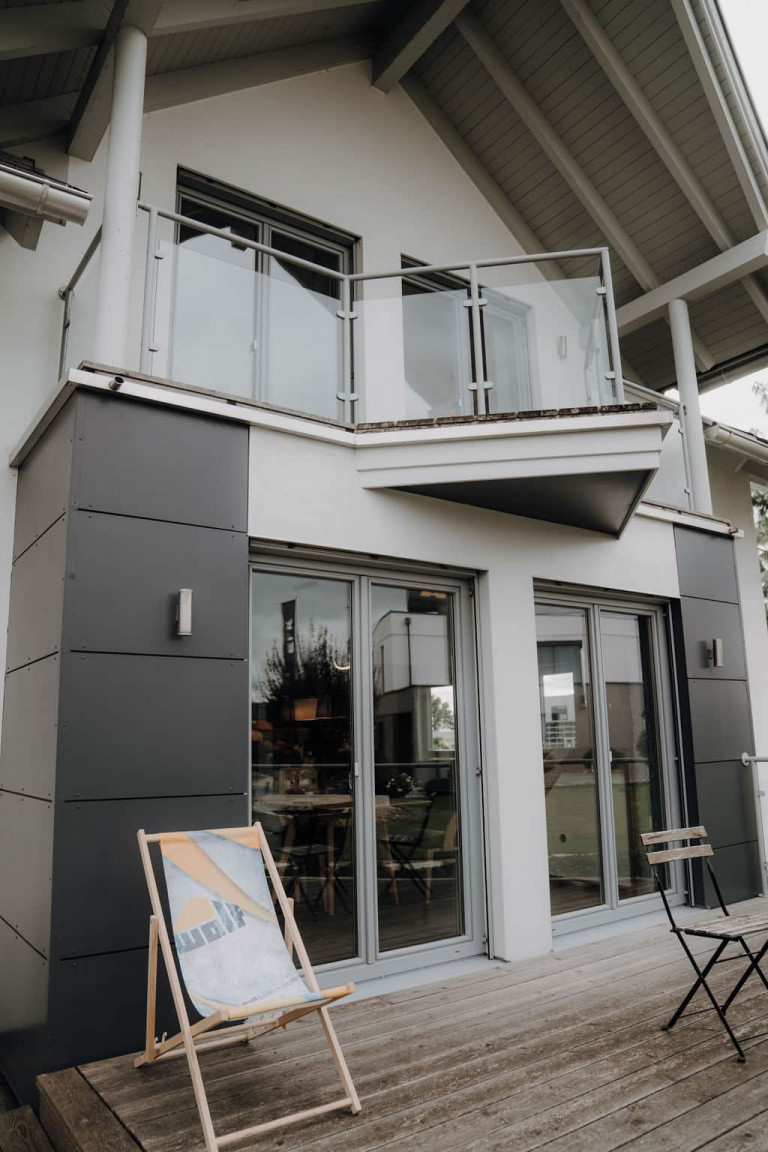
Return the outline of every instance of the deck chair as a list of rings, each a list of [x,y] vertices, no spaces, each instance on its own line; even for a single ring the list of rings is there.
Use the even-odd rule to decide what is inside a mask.
[[[136,1068],[180,1055],[186,1055],[207,1152],[215,1152],[240,1140],[332,1111],[348,1108],[354,1115],[362,1108],[328,1013],[328,1005],[354,991],[352,983],[320,991],[261,824],[250,827],[147,834],[140,829],[138,840],[151,903],[145,1050],[134,1060]],[[345,1094],[338,1100],[217,1137],[213,1125],[197,1053],[252,1039],[286,1025],[313,1011],[317,1013]],[[159,1041],[155,1035],[155,1015],[158,943],[164,959],[180,1029],[176,1035]],[[165,919],[149,847],[153,842],[160,846],[178,967]],[[201,1020],[191,1025],[185,1004],[182,983]],[[280,930],[267,876],[284,919],[285,936]],[[291,955],[294,948],[302,969],[297,971]]]
[[[687,841],[688,846],[648,851],[647,858],[671,925],[698,977],[672,1017],[662,1030],[671,1030],[683,1014],[700,987],[704,990],[737,1052],[738,1061],[744,1063],[745,1055],[726,1017],[726,1013],[751,974],[755,972],[768,989],[768,980],[759,966],[768,948],[768,937],[758,952],[753,952],[744,938],[749,935],[768,933],[768,914],[732,917],[725,903],[710,859],[714,854],[710,844],[691,843],[708,839],[708,834],[703,826],[641,834],[644,847]],[[667,897],[664,865],[675,861],[703,858],[723,914],[715,919],[682,926],[676,923]],[[706,980],[716,964],[740,959],[743,952],[750,962],[721,1005]],[[701,969],[686,940],[686,936],[707,938],[717,943],[716,949]],[[730,943],[737,944],[743,951],[725,958],[721,955]]]

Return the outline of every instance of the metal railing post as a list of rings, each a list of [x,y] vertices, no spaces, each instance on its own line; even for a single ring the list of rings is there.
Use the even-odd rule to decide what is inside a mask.
[[[351,290],[351,282],[348,275],[344,275],[341,281],[341,308],[336,312],[342,323],[342,390],[337,393],[337,399],[343,403],[343,419],[350,423],[354,423],[354,405],[358,398],[353,386],[352,335],[352,322],[356,317],[352,309]]]
[[[601,251],[601,265],[606,304],[611,356],[611,364],[615,389],[616,400],[618,404],[625,404],[625,399],[619,338],[609,252],[607,248]]]
[[[492,386],[491,382],[486,383],[480,306],[486,302],[480,297],[477,264],[469,264],[470,282],[470,296],[469,305],[471,313],[471,319],[474,371],[474,381],[469,384],[469,388],[474,394],[475,415],[487,414],[490,409],[488,402],[487,392]]]
[[[71,318],[72,300],[73,290],[68,287],[59,289],[59,295],[64,303],[64,309],[60,350],[58,376],[59,380],[63,377],[65,370],[68,347],[69,330]]]
[[[154,352],[154,335],[158,277],[157,232],[157,223],[158,215],[156,207],[149,207],[148,212],[148,224],[145,263],[144,290],[139,371],[150,375],[152,366],[152,356]]]

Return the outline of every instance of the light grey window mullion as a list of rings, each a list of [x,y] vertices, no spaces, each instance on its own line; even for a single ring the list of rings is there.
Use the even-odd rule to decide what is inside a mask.
[[[358,608],[357,656],[354,682],[358,695],[359,727],[355,744],[359,822],[357,831],[358,865],[360,879],[358,901],[360,951],[364,963],[373,963],[378,956],[378,899],[375,798],[375,783],[373,777],[373,666],[371,646],[370,577],[360,575],[356,581]]]
[[[595,754],[600,812],[601,841],[603,854],[603,876],[605,905],[615,910],[619,905],[618,876],[616,853],[610,741],[608,717],[608,708],[602,649],[601,610],[599,605],[592,605],[589,610],[592,661],[594,722],[595,726]]]

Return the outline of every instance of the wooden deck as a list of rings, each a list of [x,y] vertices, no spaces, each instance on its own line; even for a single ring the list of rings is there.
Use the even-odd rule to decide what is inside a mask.
[[[684,1020],[669,1034],[660,1030],[692,981],[692,971],[677,942],[662,926],[575,948],[534,961],[334,1008],[333,1017],[364,1107],[359,1117],[339,1113],[265,1135],[238,1147],[270,1152],[364,1152],[385,1147],[390,1152],[444,1152],[519,1152],[540,1147],[552,1152],[602,1152],[625,1147],[637,1152],[768,1150],[768,994],[754,975],[728,1015],[746,1051],[747,1063],[741,1065],[711,1010]],[[333,1099],[339,1090],[318,1023],[306,1019],[279,1036],[204,1055],[201,1062],[218,1134]],[[76,1111],[89,1096],[111,1128],[109,1147],[161,1152],[192,1152],[203,1147],[185,1063],[177,1060],[136,1071],[126,1056],[42,1078],[42,1102],[55,1110],[59,1083]],[[714,984],[729,989],[744,966],[737,962],[720,966]],[[739,911],[765,911],[767,900],[741,905]],[[709,954],[707,941],[691,938],[695,952]],[[67,1149],[91,1149],[86,1139],[65,1144]],[[67,1122],[61,1107],[52,1128]],[[64,1147],[64,1137],[52,1132],[56,1147]]]

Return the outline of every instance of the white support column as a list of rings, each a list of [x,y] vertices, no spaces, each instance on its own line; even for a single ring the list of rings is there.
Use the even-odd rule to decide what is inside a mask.
[[[712,515],[712,503],[703,427],[701,415],[692,337],[687,302],[682,299],[674,299],[668,304],[677,385],[682,405],[690,466],[693,504],[694,510],[706,514]]]
[[[127,352],[132,253],[139,183],[141,140],[147,48],[147,37],[140,29],[126,24],[118,32],[115,43],[114,73],[100,261],[99,290],[95,330],[94,357],[98,362],[122,368],[130,367],[126,360]]]

